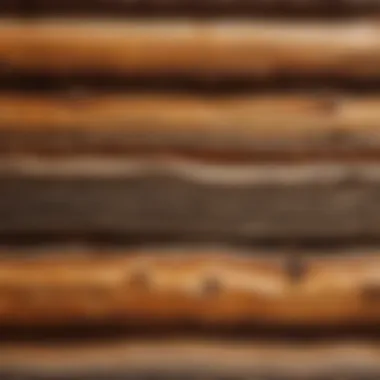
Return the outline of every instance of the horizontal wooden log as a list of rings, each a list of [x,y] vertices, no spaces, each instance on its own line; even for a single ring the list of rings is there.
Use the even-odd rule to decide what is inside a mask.
[[[172,154],[229,160],[277,160],[328,159],[335,158],[355,160],[380,159],[380,96],[364,96],[268,95],[250,95],[210,96],[175,94],[84,95],[80,97],[17,95],[9,93],[0,93],[0,152],[15,153],[81,154],[100,153],[111,155],[152,154]]]
[[[333,77],[347,79],[380,78],[380,29],[377,24],[365,21],[347,22],[289,22],[242,21],[201,21],[197,22],[178,20],[141,21],[131,20],[107,20],[61,19],[18,21],[14,19],[1,19],[0,24],[0,65],[6,72],[48,75],[91,75],[124,76],[210,77],[269,77],[279,75],[288,75],[300,77]]]
[[[64,380],[79,379],[136,379],[149,377],[153,379],[202,378],[222,379],[232,377],[239,380],[249,378],[281,380],[297,379],[302,380],[322,380],[342,377],[352,380],[374,380],[380,375],[380,353],[377,343],[357,342],[295,345],[289,344],[248,343],[196,342],[172,341],[160,342],[126,342],[124,343],[82,345],[74,344],[62,346],[52,345],[4,346],[0,348],[1,357],[0,372],[3,380],[10,380],[17,376],[27,380],[39,380],[53,377]]]
[[[245,239],[311,239],[331,238],[335,239],[378,238],[380,231],[379,195],[380,191],[380,173],[378,165],[321,165],[209,165],[173,160],[138,161],[83,159],[36,159],[25,157],[0,161],[0,232],[1,236],[17,234],[76,234],[80,236],[88,234],[111,234],[115,236],[179,236],[183,238],[202,238],[218,240]]]
[[[206,248],[182,249],[134,251],[112,251],[102,252],[104,256],[90,257],[89,252],[77,250],[83,256],[64,256],[64,251],[51,250],[50,257],[46,256],[30,258],[3,258],[0,267],[0,324],[46,326],[97,322],[127,326],[203,326],[217,327],[290,326],[377,326],[380,322],[380,259],[377,254],[360,251],[356,256],[333,255],[326,257],[287,257],[286,252],[277,257],[257,257],[236,251],[211,250]]]

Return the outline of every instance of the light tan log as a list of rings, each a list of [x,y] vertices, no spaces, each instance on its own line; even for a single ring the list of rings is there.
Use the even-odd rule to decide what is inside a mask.
[[[355,96],[343,95],[319,96],[311,94],[289,95],[247,95],[215,96],[175,94],[84,95],[79,98],[64,96],[18,95],[2,92],[0,96],[0,152],[73,154],[106,153],[110,155],[140,153],[190,154],[197,156],[217,155],[225,159],[272,159],[351,158],[359,160],[380,157],[380,96]]]
[[[357,256],[318,258],[305,258],[301,261],[295,261],[292,257],[277,259],[262,258],[223,251],[194,248],[193,250],[141,251],[122,252],[127,256],[113,257],[111,252],[103,252],[104,258],[54,256],[57,251],[52,250],[49,257],[2,259],[0,266],[0,323],[22,325],[53,325],[98,322],[129,326],[182,326],[188,323],[197,326],[261,326],[337,326],[378,324],[380,320],[380,257],[367,252],[358,252]]]
[[[137,378],[149,375],[152,379],[167,378],[177,378],[183,376],[220,379],[231,377],[241,380],[249,377],[279,380],[298,379],[303,380],[345,377],[351,380],[376,379],[380,373],[380,350],[378,344],[361,341],[336,342],[313,344],[271,343],[259,342],[243,343],[167,340],[159,342],[151,341],[143,342],[126,340],[113,343],[101,343],[81,344],[77,342],[63,345],[52,344],[0,345],[0,374],[4,380],[11,380],[18,376],[38,380],[56,376],[62,379],[108,379],[112,376],[119,378]]]
[[[248,20],[224,21],[189,21],[164,19],[153,21],[118,20],[52,19],[25,21],[3,18],[0,22],[0,64],[8,70],[16,72],[28,72],[38,74],[81,74],[90,75],[105,74],[113,76],[157,75],[195,77],[210,76],[261,77],[285,74],[300,76],[332,76],[343,78],[380,77],[380,26],[369,21],[309,22],[296,22],[292,21],[274,22]]]

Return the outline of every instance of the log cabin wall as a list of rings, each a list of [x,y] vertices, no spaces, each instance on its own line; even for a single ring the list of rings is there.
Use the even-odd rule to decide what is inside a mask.
[[[376,19],[380,13],[380,0],[0,0],[0,380],[84,379],[186,379],[334,380],[374,380],[380,378],[380,165],[380,27]]]

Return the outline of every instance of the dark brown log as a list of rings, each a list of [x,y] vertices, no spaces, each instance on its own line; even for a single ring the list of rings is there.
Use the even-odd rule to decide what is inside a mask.
[[[224,250],[194,249],[192,250],[176,249],[156,251],[103,251],[103,256],[96,258],[89,256],[65,257],[53,248],[48,256],[29,258],[2,259],[0,267],[0,324],[49,326],[98,322],[126,326],[208,326],[212,327],[229,326],[319,326],[360,326],[377,325],[380,321],[380,257],[361,251],[355,256],[303,257],[307,270],[295,281],[288,269],[285,255],[277,259],[242,255],[235,251],[228,255]],[[112,253],[124,254],[115,257]]]
[[[44,345],[17,346],[3,345],[0,349],[1,358],[0,373],[2,379],[7,380],[17,378],[38,380],[49,378],[58,378],[63,380],[80,379],[143,379],[147,377],[154,379],[193,379],[206,378],[219,379],[232,378],[240,380],[248,378],[283,380],[297,379],[302,380],[323,380],[343,377],[350,380],[375,380],[380,374],[380,354],[378,344],[362,342],[296,345],[292,344],[245,343],[197,342],[170,341],[162,342],[133,342],[127,341],[112,344],[84,345],[73,344],[64,346]]]
[[[0,23],[0,64],[6,72],[48,75],[86,75],[129,76],[206,77],[270,77],[278,75],[293,75],[299,77],[332,77],[349,79],[380,78],[380,30],[377,24],[368,21],[346,22],[300,22],[230,21],[210,21],[190,22],[163,20],[157,21],[113,20],[107,21],[76,19],[53,19],[25,22],[4,18]]]
[[[180,236],[184,238],[200,237],[219,240],[242,239],[333,239],[378,238],[380,231],[380,174],[378,165],[254,165],[250,166],[206,165],[176,160],[132,161],[98,159],[36,159],[25,157],[0,161],[0,235],[29,233],[60,234],[112,234],[116,236]]]
[[[87,154],[127,155],[138,154],[152,155],[157,154],[187,156],[228,161],[249,161],[266,160],[270,161],[339,159],[350,160],[380,159],[380,96],[332,96],[300,95],[248,95],[212,96],[173,94],[84,95],[80,98],[60,96],[15,95],[3,92],[0,96],[0,153],[39,153],[80,155]]]

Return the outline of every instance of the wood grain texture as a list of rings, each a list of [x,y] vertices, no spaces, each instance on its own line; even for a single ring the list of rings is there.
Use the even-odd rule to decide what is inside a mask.
[[[214,250],[198,248],[183,250],[176,248],[167,250],[133,251],[117,252],[117,257],[109,250],[94,258],[89,255],[67,256],[54,249],[47,255],[31,258],[3,258],[0,264],[0,324],[40,326],[98,322],[129,326],[221,326],[325,326],[360,326],[377,325],[380,321],[380,258],[374,253],[358,252],[356,256],[304,257],[302,263],[306,270],[295,277],[285,252],[277,258],[267,258],[241,254],[237,251]]]
[[[67,234],[74,233],[79,235],[108,233],[118,236],[179,236],[186,238],[200,237],[225,241],[236,239],[336,239],[375,238],[379,236],[380,172],[377,164],[323,165],[208,165],[177,160],[129,161],[88,158],[84,159],[51,159],[43,160],[31,157],[15,158],[0,161],[0,232],[2,236],[12,234]]]
[[[0,93],[0,153],[39,153],[80,155],[94,153],[111,155],[152,154],[165,154],[188,155],[221,160],[318,160],[336,158],[355,160],[380,159],[380,96],[329,95],[321,96],[311,94],[291,95],[232,95],[216,96],[176,94],[132,94],[84,95],[80,98],[61,95],[42,96],[4,93]]]
[[[78,345],[56,346],[52,345],[4,346],[0,347],[1,358],[0,373],[4,380],[13,379],[16,375],[26,380],[37,380],[55,377],[63,380],[80,379],[136,379],[148,377],[154,379],[202,378],[221,379],[232,377],[240,380],[246,378],[282,380],[323,380],[342,377],[352,380],[375,380],[380,374],[380,354],[378,345],[374,343],[358,342],[295,345],[282,343],[278,344],[258,343],[247,344],[202,341],[198,342],[174,341],[160,342],[131,342],[127,341],[111,344],[101,344],[89,346]]]
[[[66,19],[20,20],[3,18],[0,22],[0,66],[8,72],[19,73],[69,75],[147,76],[151,75],[193,77],[211,76],[218,77],[269,77],[279,75],[288,75],[300,77],[375,78],[380,78],[380,27],[373,21],[306,22],[224,21],[214,21],[148,20],[102,20]]]

